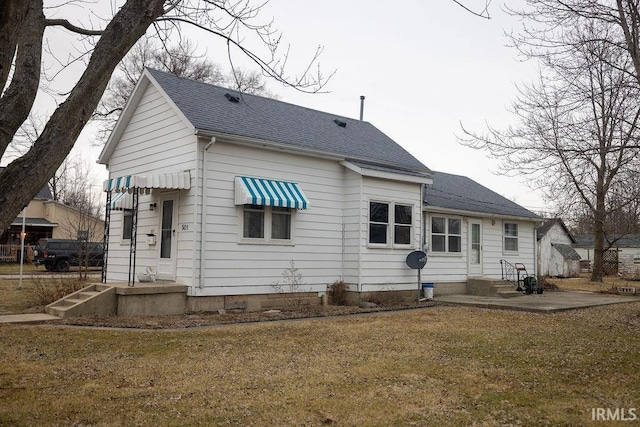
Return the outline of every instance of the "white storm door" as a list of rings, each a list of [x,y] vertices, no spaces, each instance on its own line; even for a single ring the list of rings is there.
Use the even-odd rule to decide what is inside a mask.
[[[469,277],[481,277],[483,273],[482,258],[483,260],[482,245],[482,224],[480,220],[469,220]]]
[[[175,280],[176,259],[177,245],[177,232],[176,234],[177,222],[176,214],[177,212],[177,199],[176,195],[167,195],[161,200],[160,207],[160,223],[159,248],[157,274],[157,278],[161,280]]]

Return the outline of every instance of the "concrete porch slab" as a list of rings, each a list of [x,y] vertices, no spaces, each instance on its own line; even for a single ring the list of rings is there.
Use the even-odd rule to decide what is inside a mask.
[[[621,296],[595,293],[590,292],[568,291],[564,292],[550,291],[546,291],[542,294],[536,294],[526,295],[516,298],[508,298],[467,295],[449,295],[434,298],[434,301],[450,304],[471,306],[485,308],[535,312],[550,313],[582,308],[621,303],[635,302],[640,301],[640,297]]]

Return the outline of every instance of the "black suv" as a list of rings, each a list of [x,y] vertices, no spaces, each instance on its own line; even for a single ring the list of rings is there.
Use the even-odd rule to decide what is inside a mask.
[[[94,267],[103,265],[103,242],[85,242],[76,240],[56,239],[41,239],[35,249],[33,263],[36,265],[44,265],[46,270],[63,272],[68,271],[70,266],[74,266],[85,265]]]

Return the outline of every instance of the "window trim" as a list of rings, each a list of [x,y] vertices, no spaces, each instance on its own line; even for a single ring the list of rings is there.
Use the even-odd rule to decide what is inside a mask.
[[[516,222],[503,221],[502,228],[502,235],[503,253],[516,254],[519,252],[519,224]],[[506,225],[508,224],[515,225],[515,232],[516,232],[515,236],[507,236],[506,231]],[[516,246],[516,250],[507,249],[506,244],[507,239],[511,239],[515,240]]]
[[[264,237],[258,238],[244,237],[244,225],[245,207],[250,205],[238,205],[238,219],[238,244],[244,244],[267,245],[291,246],[295,246],[295,233],[296,215],[297,209],[293,208],[289,208],[290,218],[290,239],[276,239],[272,238],[272,232],[273,206],[268,206],[264,205],[263,225]]]
[[[432,213],[427,216],[427,221],[429,233],[428,234],[428,254],[436,256],[441,256],[462,257],[464,252],[463,237],[463,217],[454,215],[451,215]],[[444,218],[445,222],[445,232],[435,234],[438,236],[444,236],[445,251],[434,251],[433,246],[433,218]],[[460,237],[460,251],[449,251],[449,237]],[[449,221],[453,219],[460,221],[460,234],[453,234],[449,233]]]
[[[374,198],[367,200],[367,216],[366,229],[367,227],[366,246],[370,248],[410,249],[413,248],[416,239],[415,235],[416,219],[415,204],[407,201],[385,200]],[[378,203],[387,205],[388,209],[387,223],[375,222],[371,221],[371,203]],[[386,243],[371,243],[371,224],[386,224]],[[406,206],[411,208],[411,224],[404,224],[396,223],[395,210],[395,206]],[[410,243],[395,243],[395,226],[409,227]]]

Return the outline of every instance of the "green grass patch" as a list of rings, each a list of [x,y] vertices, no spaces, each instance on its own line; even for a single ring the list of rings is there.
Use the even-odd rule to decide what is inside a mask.
[[[640,303],[628,303],[560,313],[550,315],[444,306],[375,315],[226,326],[180,331],[132,331],[44,326],[0,325],[0,425],[254,425],[591,425],[591,408],[640,408],[640,383],[636,380],[640,362]]]

